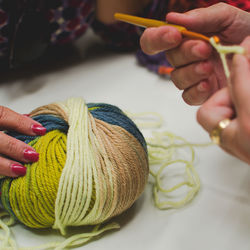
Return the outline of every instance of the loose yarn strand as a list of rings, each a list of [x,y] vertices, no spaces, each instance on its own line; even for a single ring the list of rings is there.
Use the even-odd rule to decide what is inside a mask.
[[[182,138],[173,134],[168,132],[167,133],[163,133],[157,134],[156,138],[145,139],[150,141],[154,140],[153,144],[148,143],[149,153],[150,171],[151,175],[154,179],[153,190],[155,205],[160,209],[165,209],[182,207],[193,199],[198,192],[200,188],[200,180],[197,172],[194,167],[195,153],[193,145]],[[164,175],[163,172],[167,167],[176,165],[178,163],[182,163],[185,167],[185,174],[184,176],[186,180],[179,183],[167,189],[163,188],[162,179]],[[183,199],[181,199],[178,201],[171,201],[169,196],[165,196],[179,189],[184,186],[188,187],[189,189]],[[188,148],[191,152],[191,159],[187,160],[178,158],[179,152],[178,148]],[[167,200],[163,202],[160,202],[160,197],[167,198]],[[186,144],[178,144],[177,142],[181,140]],[[162,139],[160,141],[159,139],[160,134]],[[159,168],[159,163],[161,164]]]
[[[200,181],[199,176],[194,166],[195,153],[194,147],[212,145],[211,143],[197,144],[188,142],[183,138],[167,131],[153,131],[151,137],[146,137],[146,140],[148,148],[149,163],[150,169],[150,174],[153,180],[152,183],[154,201],[156,208],[163,209],[178,208],[184,206],[192,200],[198,192],[200,188]],[[158,113],[147,113],[131,114],[130,112],[130,116],[138,126],[141,129],[150,128],[156,130],[163,126],[163,119]],[[180,182],[167,189],[163,187],[163,180],[165,168],[179,164],[177,163],[185,165],[185,172],[184,177],[186,180]],[[179,198],[174,192],[185,186],[189,189],[185,193],[183,198]],[[190,156],[187,151],[181,152],[189,156],[190,159],[180,158],[179,154],[180,154],[179,150],[189,148]],[[169,180],[165,177],[165,183]],[[144,123],[140,121],[144,119]],[[136,122],[139,118],[139,123]]]
[[[102,234],[107,231],[117,229],[121,228],[120,227],[118,223],[112,222],[100,229],[100,224],[96,225],[93,229],[92,232],[77,234],[70,237],[61,242],[52,242],[38,246],[30,247],[22,247],[18,248],[16,242],[12,239],[9,237],[8,241],[9,245],[1,245],[0,249],[7,250],[42,250],[47,249],[47,250],[51,249],[56,250],[61,250],[72,247],[76,247],[80,245],[82,245],[81,246],[85,244],[95,237],[96,237]],[[4,240],[6,236],[0,235],[0,240]]]
[[[107,231],[120,228],[119,224],[115,223],[111,223],[101,229],[99,229],[100,225],[100,224],[96,226],[95,227],[91,233],[87,233],[79,234],[73,236],[69,238],[55,248],[55,250],[59,250],[64,249],[67,247],[72,247],[86,243],[92,239],[92,238],[97,236]]]
[[[5,233],[6,234],[0,234],[0,240],[1,242],[0,249],[5,249],[9,247],[11,247],[12,250],[18,250],[17,244],[15,240],[13,239],[11,235],[11,231],[9,227],[10,225],[11,227],[14,223],[14,221],[13,217],[9,216],[10,215],[6,212],[1,212],[0,215],[0,228],[2,228]],[[9,218],[7,222],[4,222],[2,218],[6,216],[10,217]]]
[[[222,45],[219,43],[217,43],[214,37],[211,37],[210,39],[210,43],[218,53],[221,59],[223,67],[227,80],[229,80],[230,76],[230,71],[227,62],[226,55],[229,54],[234,53],[239,54],[243,54],[245,53],[245,49],[241,46],[234,45],[232,46],[228,46]]]
[[[134,113],[126,111],[125,113],[133,120],[136,120],[136,123],[138,127],[142,129],[149,128],[159,128],[162,126],[163,122],[163,117],[159,114],[156,112],[146,112]],[[148,120],[146,123],[145,120]],[[143,121],[138,121],[141,120]]]

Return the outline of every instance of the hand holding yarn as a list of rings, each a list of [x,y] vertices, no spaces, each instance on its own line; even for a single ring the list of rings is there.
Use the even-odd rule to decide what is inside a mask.
[[[172,80],[178,89],[183,90],[183,98],[186,103],[193,105],[200,105],[205,101],[215,92],[226,85],[226,80],[219,56],[212,48],[209,43],[199,40],[182,39],[181,35],[177,30],[172,27],[163,26],[159,28],[150,28],[145,31],[141,38],[141,46],[145,53],[153,54],[162,51],[167,51],[166,55],[168,60],[175,68],[171,75]],[[223,3],[219,3],[207,8],[195,9],[184,14],[174,13],[169,13],[166,17],[168,22],[184,26],[188,29],[205,34],[209,36],[217,35],[220,39],[222,43],[231,44],[239,44],[250,32],[250,14],[234,7]]]
[[[200,124],[210,133],[216,127],[219,122],[229,118],[232,121],[223,129],[219,133],[221,145],[223,149],[242,160],[250,164],[250,131],[249,127],[250,121],[250,87],[249,83],[250,75],[250,36],[245,39],[241,45],[245,48],[247,55],[234,55],[232,62],[230,84],[226,87],[218,91],[204,103],[198,111],[197,118]]]
[[[38,160],[39,154],[30,146],[25,143],[14,138],[10,136],[3,132],[0,132],[0,175],[15,177],[26,174],[26,168],[20,163],[25,163],[34,162]],[[26,116],[17,113],[5,107],[0,106],[0,130],[5,130],[14,131],[28,135],[32,136],[37,135],[42,135],[46,133],[46,129],[39,123]]]
[[[146,143],[141,133],[133,122],[117,107],[107,104],[86,104],[81,98],[72,98],[64,102],[43,106],[31,112],[31,118],[40,123],[48,130],[45,136],[27,135],[9,132],[10,135],[30,145],[40,154],[39,161],[31,164],[25,164],[27,171],[26,175],[15,179],[9,178],[1,178],[1,201],[4,208],[12,218],[32,228],[52,228],[60,230],[61,234],[65,235],[67,227],[71,226],[96,225],[92,232],[73,236],[73,238],[52,249],[62,249],[66,246],[75,246],[83,243],[106,230],[117,228],[117,224],[109,224],[100,228],[101,224],[129,208],[142,193],[147,182],[149,171],[147,149]]]

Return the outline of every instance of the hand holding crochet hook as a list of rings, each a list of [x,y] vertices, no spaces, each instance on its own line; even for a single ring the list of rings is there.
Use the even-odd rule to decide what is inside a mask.
[[[168,25],[159,25],[159,27],[151,27],[146,29],[141,37],[141,46],[143,51],[148,54],[155,54],[159,52],[166,51],[166,56],[168,60],[174,68],[171,74],[171,78],[178,89],[183,90],[183,98],[185,102],[191,105],[198,105],[203,104],[197,113],[197,120],[210,135],[211,139],[225,150],[233,155],[250,164],[250,131],[249,127],[250,121],[250,62],[248,58],[250,58],[250,37],[250,13],[242,11],[236,8],[222,3],[220,3],[207,8],[195,9],[184,14],[176,13],[171,13],[167,14],[166,19],[168,23],[183,26],[186,28],[183,33],[183,27]],[[207,37],[212,37],[214,36],[218,37],[220,42],[227,45],[240,45],[243,47],[244,55],[237,54],[227,59],[231,72],[231,77],[224,73],[224,69],[219,55],[207,41]],[[193,37],[189,31],[195,32]],[[199,38],[199,33],[204,35]],[[230,84],[227,85],[228,80]]]
[[[166,56],[169,61],[175,69],[172,73],[171,77],[177,88],[183,90],[183,98],[186,103],[193,105],[200,105],[217,90],[225,86],[226,82],[218,55],[213,50],[210,44],[202,40],[194,40],[182,35],[176,28],[169,26],[163,26],[155,28],[150,28],[146,29],[141,38],[141,46],[144,52],[148,54],[154,54],[163,51],[167,51]],[[250,33],[249,20],[250,18],[248,13],[222,3],[220,3],[207,8],[195,9],[184,14],[174,13],[169,13],[166,17],[167,22],[183,26],[190,30],[204,34],[209,37],[216,35],[220,38],[221,42],[225,44],[238,44]]]

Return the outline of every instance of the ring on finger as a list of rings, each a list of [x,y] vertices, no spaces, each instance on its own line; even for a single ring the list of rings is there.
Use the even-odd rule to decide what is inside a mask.
[[[221,143],[221,134],[224,129],[230,124],[231,120],[228,118],[221,120],[216,126],[210,133],[210,137],[213,143],[217,144],[218,145],[222,144]]]

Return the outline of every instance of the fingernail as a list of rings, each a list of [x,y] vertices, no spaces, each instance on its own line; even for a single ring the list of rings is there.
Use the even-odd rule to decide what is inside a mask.
[[[39,153],[38,153],[35,151],[30,149],[26,149],[23,154],[25,159],[28,160],[32,162],[37,162],[39,158]]]
[[[33,132],[37,135],[41,135],[41,136],[46,134],[46,128],[40,125],[34,124],[35,125],[31,125],[33,126],[31,127]]]
[[[26,167],[23,166],[18,164],[12,164],[11,168],[12,172],[19,176],[24,176],[26,173]]]
[[[30,117],[30,114],[22,114],[25,116]]]

